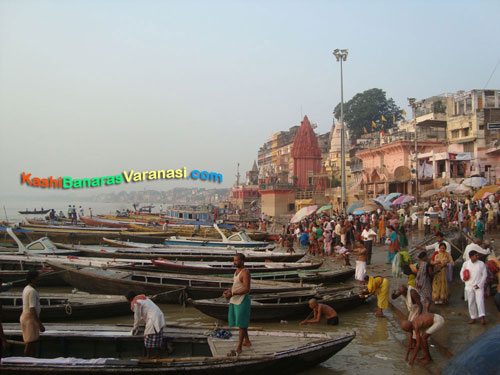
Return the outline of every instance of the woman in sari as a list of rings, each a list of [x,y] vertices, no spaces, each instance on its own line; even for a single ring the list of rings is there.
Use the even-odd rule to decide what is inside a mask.
[[[446,244],[442,242],[439,246],[439,251],[437,255],[430,261],[434,268],[434,278],[432,284],[432,299],[435,304],[443,304],[448,302],[449,294],[449,287],[446,275],[446,271],[449,264],[454,265],[453,260],[450,254],[446,250]]]
[[[368,286],[367,288],[361,292],[360,297],[363,298],[367,298],[375,294],[377,297],[377,306],[378,308],[374,315],[378,317],[383,317],[383,309],[387,309],[389,305],[389,287],[390,287],[388,279],[379,276],[375,277],[366,275],[363,284]]]
[[[388,253],[387,264],[391,264],[395,256],[395,255],[399,250],[399,243],[398,234],[395,228],[390,226],[389,229],[390,227],[391,232],[389,238],[389,242]]]
[[[383,244],[385,240],[386,234],[385,220],[383,215],[381,215],[380,218],[378,225],[379,231],[378,230],[379,238],[379,242],[381,245]]]

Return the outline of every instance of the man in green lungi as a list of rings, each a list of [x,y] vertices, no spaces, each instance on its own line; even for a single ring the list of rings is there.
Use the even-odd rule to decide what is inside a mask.
[[[250,318],[250,308],[251,304],[249,295],[250,289],[251,279],[249,271],[244,267],[245,255],[238,253],[234,257],[234,263],[236,270],[234,276],[232,288],[224,291],[223,296],[226,298],[230,298],[229,305],[228,318],[229,326],[232,327],[236,326],[239,327],[239,340],[238,345],[235,351],[239,355],[242,351],[242,346],[252,346],[248,336],[248,329]]]

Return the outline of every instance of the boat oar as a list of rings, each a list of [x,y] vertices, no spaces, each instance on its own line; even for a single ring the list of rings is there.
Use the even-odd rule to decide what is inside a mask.
[[[450,242],[451,246],[452,246],[461,254],[463,255],[463,251],[454,244],[452,244],[454,243],[445,237],[443,237],[444,239],[448,241],[449,244]]]
[[[47,276],[51,276],[65,272],[67,272],[66,270],[62,270],[60,271],[52,271],[41,273],[39,274],[39,278],[45,277]],[[10,282],[14,287],[16,284],[25,283],[26,281],[25,277],[24,279],[21,279]]]
[[[174,358],[146,359],[142,359],[137,362],[140,364],[163,363],[185,362],[218,361],[228,361],[251,360],[270,360],[275,358],[275,355],[249,356],[248,355],[244,356],[230,356],[222,357],[224,356],[212,357],[196,357]]]
[[[185,301],[186,299],[184,295],[185,293],[186,287],[181,287],[181,288],[156,294],[156,295],[151,296],[150,298],[152,301],[156,301],[160,298],[161,299],[162,297],[172,293],[177,293],[182,292],[181,298],[179,302],[185,306]]]

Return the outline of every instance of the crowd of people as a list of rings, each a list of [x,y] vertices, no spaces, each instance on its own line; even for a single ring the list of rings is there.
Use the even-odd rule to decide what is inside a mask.
[[[408,320],[402,323],[402,329],[410,333],[410,338],[407,357],[413,351],[409,361],[413,364],[418,351],[423,350],[422,362],[427,364],[431,359],[426,340],[444,325],[445,317],[431,313],[432,306],[448,304],[450,299],[453,268],[457,260],[461,261],[460,279],[464,284],[463,298],[467,303],[470,317],[469,324],[480,322],[486,325],[485,297],[489,297],[496,284],[500,284],[500,263],[490,242],[484,238],[486,234],[495,232],[500,224],[500,214],[499,210],[500,192],[482,199],[474,200],[470,197],[463,199],[444,198],[433,203],[426,201],[419,207],[404,206],[390,211],[384,211],[380,208],[374,212],[357,215],[351,214],[344,215],[335,211],[330,215],[323,214],[307,217],[298,223],[283,226],[279,243],[289,251],[295,251],[294,246],[302,246],[311,256],[341,258],[345,265],[351,265],[349,255],[356,256],[355,277],[364,288],[359,297],[366,298],[375,295],[377,299],[377,310],[374,315],[381,317],[389,305],[389,281],[386,277],[368,275],[366,266],[372,263],[373,246],[386,246],[388,263],[392,264],[393,272],[396,264],[408,277],[408,283],[392,293],[393,299],[403,294],[409,311]],[[418,216],[423,217],[424,233],[423,242],[434,237],[436,242],[421,246],[414,244],[412,253],[419,259],[415,263],[409,253],[409,237],[417,232]],[[470,242],[463,252],[442,234],[450,227],[458,228]],[[310,305],[315,313],[313,319],[306,320],[302,323],[316,322],[322,311],[313,300]],[[493,298],[500,316],[500,294],[498,290]],[[452,257],[453,248],[462,255],[457,259]]]

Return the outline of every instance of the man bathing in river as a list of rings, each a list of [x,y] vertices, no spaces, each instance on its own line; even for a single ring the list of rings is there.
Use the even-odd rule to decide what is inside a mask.
[[[311,323],[320,323],[321,317],[325,317],[327,321],[327,325],[338,325],[339,321],[337,313],[333,308],[327,305],[323,304],[319,304],[316,299],[312,298],[309,302],[309,307],[314,311],[304,321],[300,322],[300,325]],[[309,320],[309,318],[313,313],[313,318]]]
[[[249,296],[251,280],[249,271],[244,266],[245,256],[239,253],[234,256],[234,264],[237,268],[234,276],[232,288],[224,291],[223,296],[226,298],[230,298],[229,305],[228,318],[229,326],[232,327],[236,326],[239,327],[239,338],[238,345],[235,351],[239,355],[242,351],[242,346],[252,346],[248,336],[248,329],[250,318],[251,301]]]
[[[414,331],[416,339],[416,344],[413,350],[413,354],[409,362],[412,366],[416,357],[421,347],[423,352],[423,356],[419,358],[422,364],[424,365],[432,361],[429,351],[427,341],[428,337],[438,331],[444,324],[444,318],[437,314],[425,313],[418,316],[411,322],[407,320],[403,321],[401,324],[402,329],[407,332],[410,333],[405,360],[408,360],[409,354],[413,347],[412,332]]]

